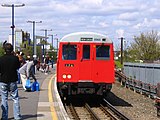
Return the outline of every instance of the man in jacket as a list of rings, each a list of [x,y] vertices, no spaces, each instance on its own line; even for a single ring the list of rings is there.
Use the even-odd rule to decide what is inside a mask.
[[[30,61],[24,64],[19,70],[20,75],[22,83],[24,90],[26,90],[25,86],[26,84],[27,78],[28,80],[30,76],[30,74],[35,81],[36,81],[36,79],[34,75],[34,69],[35,65],[39,62],[36,60],[32,60],[34,61]]]
[[[5,55],[1,57],[0,58],[0,86],[1,100],[2,116],[1,120],[8,120],[8,94],[10,94],[13,101],[14,101],[13,104],[14,119],[16,120],[20,120],[21,119],[20,108],[18,92],[17,83],[18,77],[17,73],[17,69],[19,69],[20,65],[20,63],[18,57],[13,54],[13,46],[9,43],[4,42],[3,47],[5,51]]]

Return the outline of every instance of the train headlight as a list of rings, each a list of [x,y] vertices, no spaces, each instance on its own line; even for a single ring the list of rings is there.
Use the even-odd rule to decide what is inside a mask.
[[[64,74],[62,76],[63,79],[66,79],[67,76]]]
[[[71,79],[72,76],[70,74],[66,76],[68,77],[66,78]]]

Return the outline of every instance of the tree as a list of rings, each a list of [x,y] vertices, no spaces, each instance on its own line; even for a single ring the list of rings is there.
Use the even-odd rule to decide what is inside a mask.
[[[3,44],[2,46],[3,43],[0,43],[0,56],[3,56],[4,54]]]
[[[128,51],[129,56],[135,60],[143,60],[145,62],[153,62],[154,60],[158,60],[160,55],[160,43],[159,45],[158,41],[160,37],[157,32],[152,30],[151,32],[143,33],[141,33],[141,35],[137,37],[138,36],[134,36],[134,41],[129,48]]]
[[[24,53],[25,56],[31,56],[32,58],[33,52],[33,46],[29,46],[28,41],[26,41],[21,45],[20,45],[23,53]]]

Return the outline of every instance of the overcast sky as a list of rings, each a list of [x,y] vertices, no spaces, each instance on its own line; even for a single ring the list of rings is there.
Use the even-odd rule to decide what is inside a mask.
[[[132,41],[134,35],[137,36],[142,32],[150,31],[153,30],[160,31],[160,0],[24,0],[0,0],[0,4],[19,4],[23,3],[26,5],[23,7],[15,7],[15,23],[16,29],[21,29],[24,31],[30,32],[32,37],[32,24],[25,22],[29,20],[34,21],[42,21],[42,23],[36,23],[36,35],[44,36],[44,31],[39,31],[42,29],[51,29],[54,31],[48,31],[48,34],[57,34],[57,38],[61,38],[68,33],[85,31],[96,32],[108,35],[108,37],[112,39],[114,43],[119,44],[120,40],[118,38],[122,36],[124,37],[126,41]],[[8,35],[11,34],[11,8],[7,7],[0,6],[0,41],[8,40]]]

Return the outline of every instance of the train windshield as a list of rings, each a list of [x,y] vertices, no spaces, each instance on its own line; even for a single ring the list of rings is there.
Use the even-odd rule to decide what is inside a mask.
[[[62,59],[65,60],[76,60],[77,58],[77,45],[63,45],[62,52]]]
[[[110,58],[110,47],[108,46],[100,45],[96,45],[96,60],[106,60]]]

